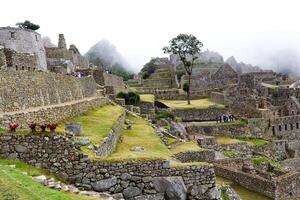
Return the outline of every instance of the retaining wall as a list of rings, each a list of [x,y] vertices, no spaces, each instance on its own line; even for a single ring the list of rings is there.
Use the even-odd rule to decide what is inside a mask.
[[[124,110],[123,112],[114,125],[111,129],[108,135],[100,146],[97,150],[96,155],[98,156],[105,157],[111,154],[115,149],[117,144],[122,130],[122,126],[125,120],[126,116],[126,112]]]
[[[162,160],[158,160],[138,162],[102,162],[89,159],[87,156],[80,153],[80,147],[71,141],[71,139],[61,135],[17,135],[5,134],[0,136],[0,156],[5,158],[18,159],[32,165],[41,167],[59,175],[81,188],[102,192],[117,193],[123,193],[126,199],[132,199],[136,196],[143,194],[156,194],[157,192],[154,187],[154,182],[157,177],[181,177],[187,189],[188,199],[215,199],[217,194],[215,182],[215,175],[213,165],[207,164],[196,166],[170,167],[169,162]]]
[[[188,162],[209,162],[214,161],[215,157],[215,152],[216,151],[212,150],[204,149],[206,150],[195,151],[191,151],[181,152],[177,154],[174,155],[174,157],[180,161],[185,163]]]
[[[206,121],[215,120],[216,118],[216,117],[226,114],[227,110],[225,109],[210,108],[208,109],[189,109],[175,110],[171,110],[171,114],[181,118],[183,122],[184,121]]]

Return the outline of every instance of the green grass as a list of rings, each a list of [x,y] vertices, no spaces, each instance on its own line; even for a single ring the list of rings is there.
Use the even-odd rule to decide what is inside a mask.
[[[234,122],[230,122],[214,123],[201,123],[193,125],[195,126],[202,126],[204,127],[209,126],[220,126],[235,125],[244,125],[247,123],[244,121],[232,121]]]
[[[170,150],[172,154],[176,154],[181,152],[190,151],[200,151],[201,149],[197,143],[193,141],[188,141],[190,142],[186,142],[179,145],[171,149]]]
[[[87,113],[77,117],[64,120],[64,121],[59,124],[58,131],[64,131],[64,123],[69,122],[78,122],[82,124],[83,130],[82,135],[85,136],[89,137],[91,143],[96,144],[100,144],[104,141],[103,140],[108,134],[110,130],[122,113],[123,112],[123,108],[119,106],[110,105],[106,105],[106,106],[101,107],[98,109],[93,110]]]
[[[236,156],[240,154],[240,152],[233,150],[224,150],[223,153],[224,155],[231,158]]]
[[[143,102],[147,102],[154,103],[155,99],[154,95],[150,94],[140,94],[140,101]]]
[[[207,109],[211,106],[217,106],[215,107],[219,109],[223,109],[226,107],[222,104],[221,104],[214,102],[211,99],[207,98],[203,98],[205,99],[191,100],[191,105],[188,105],[186,100],[158,100],[163,103],[169,107],[173,109],[194,109]]]
[[[127,115],[127,119],[134,121],[130,130],[123,128],[120,139],[119,143],[118,143],[115,151],[109,156],[105,158],[101,158],[89,153],[89,155],[94,159],[114,162],[115,161],[128,161],[143,160],[166,159],[171,159],[170,151],[168,149],[161,141],[159,137],[156,135],[155,131],[147,121],[141,118],[130,115]],[[136,151],[131,151],[130,148],[140,146],[145,147],[145,150],[140,152]],[[87,149],[84,149],[85,153],[87,153]]]
[[[232,200],[232,198],[227,194],[226,189],[227,188],[223,187],[221,189],[221,199],[224,200]]]
[[[209,165],[209,163],[205,162],[189,162],[185,163],[177,162],[171,162],[170,165],[170,167],[175,168],[183,167],[192,166],[198,166]]]
[[[261,157],[256,157],[252,158],[252,163],[255,165],[259,165],[257,166],[264,164],[271,164],[272,166],[280,169],[281,167],[279,163],[274,160],[273,160],[269,158],[260,156]]]
[[[39,171],[38,168],[35,172],[32,167],[28,167],[24,164],[18,163],[16,168],[12,168],[2,164],[10,164],[14,161],[0,160],[1,163],[0,168],[0,199],[7,200],[13,200],[17,199],[24,200],[73,200],[96,200],[96,198],[87,197],[69,193],[47,188],[41,184],[36,182],[29,176],[24,174],[24,168],[26,173],[29,168],[30,168],[33,173],[36,175],[41,175],[40,173],[35,174],[37,172]]]
[[[256,146],[262,146],[266,145],[270,143],[269,141],[262,139],[252,138],[242,137],[237,138],[242,141],[244,141]]]
[[[233,138],[229,136],[217,136],[216,139],[217,143],[221,145],[223,144],[224,145],[231,144],[235,144],[243,142],[243,141]]]

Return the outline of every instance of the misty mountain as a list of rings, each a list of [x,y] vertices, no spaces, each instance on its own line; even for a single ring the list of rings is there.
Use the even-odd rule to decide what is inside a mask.
[[[109,68],[114,65],[116,64],[120,65],[125,69],[129,71],[131,71],[130,67],[126,60],[123,57],[117,50],[117,48],[106,39],[102,39],[89,49],[89,50],[85,55],[89,60],[93,64],[107,68]]]
[[[117,50],[117,48],[106,39],[102,39],[89,49],[89,50],[85,55],[85,56],[89,61],[89,62],[94,64],[94,65],[103,67],[105,69],[111,73],[120,76],[122,76],[124,80],[127,80],[132,77],[133,73],[131,68],[127,62],[123,57]]]
[[[259,66],[254,66],[250,64],[246,64],[242,62],[237,62],[235,58],[232,56],[230,57],[224,62],[230,65],[235,71],[241,74],[244,73],[255,72],[259,72],[263,70],[258,67]]]

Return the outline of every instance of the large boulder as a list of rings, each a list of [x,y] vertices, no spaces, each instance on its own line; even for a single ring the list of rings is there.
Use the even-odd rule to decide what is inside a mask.
[[[70,123],[65,123],[65,130],[66,132],[74,134],[75,136],[79,136],[80,135],[82,131],[82,127],[81,123],[73,122],[68,122]]]
[[[188,135],[184,126],[182,125],[184,124],[178,123],[171,121],[170,126],[170,134],[176,137],[181,137],[179,138],[185,139],[187,136]]]
[[[112,187],[117,184],[117,179],[116,177],[112,177],[112,178],[102,180],[92,183],[92,186],[95,191],[100,192],[106,191],[110,189]]]
[[[125,198],[126,199],[130,199],[135,197],[141,194],[142,193],[141,189],[140,189],[137,187],[129,187],[123,190],[123,194]]]
[[[153,179],[153,184],[156,191],[165,195],[166,200],[186,200],[187,198],[187,189],[182,178],[183,177],[158,177]]]

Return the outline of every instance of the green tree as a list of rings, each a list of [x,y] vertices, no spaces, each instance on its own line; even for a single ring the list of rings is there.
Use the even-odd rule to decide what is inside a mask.
[[[19,28],[26,29],[34,30],[34,31],[39,29],[40,27],[40,26],[31,22],[27,20],[23,21],[25,22],[21,22],[16,24]]]
[[[145,79],[149,78],[150,75],[155,72],[155,60],[153,57],[149,62],[144,65],[141,71],[142,73],[142,78]]]
[[[188,85],[190,86],[191,81],[191,77],[194,64],[195,60],[198,58],[198,54],[200,53],[203,46],[202,42],[199,41],[194,35],[188,34],[179,34],[178,36],[170,40],[169,44],[170,45],[163,48],[164,53],[175,54],[179,56],[180,61],[181,61],[188,76]],[[190,87],[189,88],[188,86],[187,97],[187,101],[189,105],[190,103]]]

